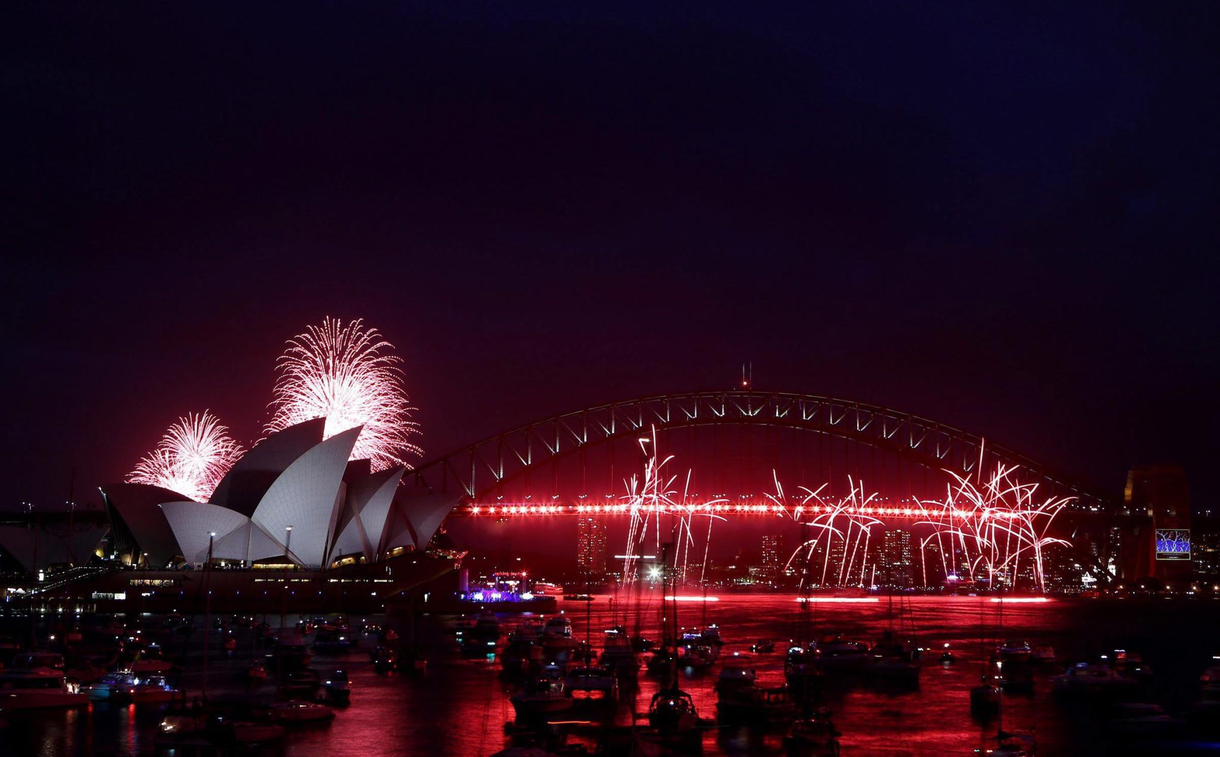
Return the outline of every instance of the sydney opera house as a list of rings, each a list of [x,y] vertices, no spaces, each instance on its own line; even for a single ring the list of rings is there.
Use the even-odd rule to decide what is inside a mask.
[[[359,587],[345,586],[335,593],[334,584],[369,583],[363,599],[382,599],[452,571],[454,561],[444,554],[425,553],[448,509],[427,496],[406,497],[409,487],[399,485],[406,467],[373,471],[369,460],[350,460],[360,426],[324,439],[324,417],[285,428],[258,443],[229,469],[206,502],[192,500],[174,491],[146,484],[122,483],[101,487],[104,514],[94,511],[94,522],[78,511],[76,523],[65,530],[39,526],[0,525],[0,556],[20,565],[30,575],[54,565],[75,564],[77,573],[90,563],[88,579],[70,581],[76,598],[124,600],[139,596],[146,605],[192,594],[204,579],[201,571],[211,551],[212,565],[227,568],[206,579],[212,590],[248,601],[267,593],[271,583],[305,591],[322,606]]]
[[[384,557],[426,547],[440,520],[423,517],[395,498],[405,467],[373,472],[368,460],[348,461],[361,429],[357,427],[323,439],[325,419],[320,418],[292,426],[269,436],[247,453],[228,471],[207,502],[193,501],[171,491],[150,485],[126,483],[102,487],[103,500],[111,525],[110,548],[123,562],[158,569],[185,563],[193,567],[205,563],[210,549],[214,560],[252,566],[289,563],[305,569],[324,569],[343,562],[375,563]]]

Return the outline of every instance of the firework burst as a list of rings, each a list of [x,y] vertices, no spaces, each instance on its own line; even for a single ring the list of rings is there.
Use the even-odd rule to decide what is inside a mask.
[[[404,387],[399,357],[389,353],[393,348],[376,329],[364,327],[360,318],[345,324],[340,320],[327,317],[320,326],[309,326],[307,331],[289,340],[287,351],[278,359],[272,418],[265,429],[269,434],[308,420],[326,417],[324,437],[328,438],[357,426],[363,427],[352,453],[352,459],[369,459],[375,471],[406,464],[404,457],[422,455],[422,449],[410,440],[419,433],[418,424],[410,420],[411,408]]]
[[[206,411],[201,414],[189,414],[171,426],[155,448],[138,463],[136,467],[127,477],[127,482],[159,486],[177,492],[197,501],[206,501],[222,478],[243,453],[242,447],[229,436],[227,427],[221,425],[217,417]]]
[[[655,426],[647,440],[654,444],[654,449],[647,457],[642,478],[634,475],[624,482],[627,493],[621,499],[631,517],[628,534],[622,580],[626,585],[633,582],[651,531],[654,553],[661,556],[663,540],[673,539],[672,567],[676,582],[684,584],[693,577],[687,573],[692,548],[697,550],[696,535],[704,530],[694,528],[697,518],[706,518],[707,526],[703,541],[703,559],[700,565],[699,584],[705,579],[708,553],[714,520],[726,520],[714,512],[716,507],[728,501],[721,498],[699,503],[690,493],[692,472],[687,470],[681,494],[674,488],[679,476],[667,474],[666,469],[674,456],[661,458],[655,449],[657,436]],[[661,517],[666,514],[674,516],[675,520],[668,529],[662,530]]]

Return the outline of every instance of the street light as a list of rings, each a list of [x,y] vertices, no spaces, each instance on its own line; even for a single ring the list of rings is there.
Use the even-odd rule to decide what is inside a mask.
[[[291,551],[291,534],[293,530],[293,526],[289,524],[286,528],[286,556],[289,556]],[[288,558],[291,560],[291,557]]]

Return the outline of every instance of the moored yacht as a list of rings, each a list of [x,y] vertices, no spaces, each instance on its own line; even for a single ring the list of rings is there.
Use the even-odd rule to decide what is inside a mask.
[[[131,671],[125,670],[105,674],[99,681],[85,688],[89,700],[120,700],[135,686],[138,679]]]
[[[981,719],[987,720],[998,712],[1001,706],[1003,690],[995,680],[984,677],[980,684],[971,688],[970,693],[970,709],[972,715]]]
[[[133,688],[129,690],[128,698],[135,704],[158,704],[172,701],[182,693],[172,687],[164,675],[155,674],[138,678]]]
[[[566,616],[562,615],[548,619],[542,630],[541,636],[544,646],[553,648],[572,647],[579,645],[579,640],[573,637],[572,624]]]
[[[756,673],[754,669],[733,665],[726,665],[720,672],[715,687],[716,694],[722,697],[738,690],[754,686],[756,681]]]
[[[840,733],[835,727],[828,709],[823,708],[815,711],[812,715],[793,721],[783,741],[787,757],[836,757],[840,752],[838,737]]]
[[[88,695],[80,690],[78,684],[66,682],[63,671],[52,668],[13,668],[0,675],[0,710],[9,711],[13,710],[80,706],[88,703]]]
[[[870,657],[870,647],[866,642],[846,639],[839,637],[833,637],[824,640],[818,644],[818,664],[825,672],[849,672],[861,670]]]
[[[984,750],[984,753],[996,757],[1033,757],[1036,753],[1036,742],[1033,733],[1023,733],[1011,732],[1000,730],[996,736],[997,746]]]
[[[1020,663],[1031,661],[1033,651],[1028,641],[1009,639],[997,647],[996,651],[998,658],[1002,661]]]
[[[1128,702],[1114,705],[1108,721],[1108,729],[1114,733],[1138,736],[1164,736],[1181,729],[1185,721],[1167,715],[1158,704]]]
[[[591,666],[576,668],[569,671],[565,679],[565,687],[575,703],[606,704],[612,706],[618,695],[618,683],[613,671],[605,667]]]
[[[571,709],[574,703],[573,699],[565,689],[563,680],[543,676],[528,690],[518,692],[509,698],[519,720],[526,720],[541,717]]]
[[[1059,693],[1101,696],[1101,695],[1116,696],[1130,692],[1138,688],[1138,682],[1119,673],[1107,664],[1093,664],[1082,662],[1068,669],[1065,673],[1052,677],[1053,690]]]
[[[920,673],[919,657],[920,651],[896,639],[891,632],[886,631],[878,642],[874,644],[869,653],[865,670],[874,677],[894,680],[917,681]]]
[[[659,690],[651,699],[648,717],[650,725],[664,732],[690,732],[699,726],[697,710],[690,695],[675,687]]]
[[[716,706],[718,718],[722,723],[741,723],[759,726],[763,726],[790,721],[797,713],[797,705],[793,700],[787,686],[772,688],[762,688],[751,685],[721,695]]]
[[[719,654],[719,646],[703,643],[685,644],[679,647],[677,662],[679,667],[700,670],[710,667],[716,660]]]
[[[622,635],[608,633],[606,637],[606,645],[602,652],[600,660],[602,665],[612,670],[617,676],[634,678],[638,673],[639,661],[629,639]]]
[[[270,705],[269,710],[269,716],[272,721],[287,725],[294,724],[313,723],[332,720],[335,716],[334,711],[325,705],[299,700],[291,700],[283,702],[277,702]]]
[[[811,643],[807,646],[795,645],[789,648],[785,661],[784,673],[787,682],[797,698],[803,698],[820,684],[823,675],[817,664],[818,657],[816,644]]]

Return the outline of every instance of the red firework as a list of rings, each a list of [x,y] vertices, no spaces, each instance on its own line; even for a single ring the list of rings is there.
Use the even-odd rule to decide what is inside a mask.
[[[206,410],[201,414],[189,414],[171,426],[155,448],[138,463],[136,467],[127,477],[127,482],[159,486],[179,493],[197,501],[206,501],[222,478],[243,453],[243,447],[229,436],[227,427],[221,425],[218,418]]]
[[[307,331],[289,340],[287,350],[278,360],[272,417],[265,430],[270,434],[308,420],[326,417],[324,437],[328,438],[359,425],[362,430],[351,455],[351,459],[369,459],[375,471],[409,463],[403,458],[422,455],[422,449],[410,440],[419,433],[418,424],[411,420],[411,407],[404,388],[399,358],[389,352],[394,346],[383,339],[376,329],[363,327],[361,318],[345,324],[340,320],[327,317],[320,326],[309,326]]]

